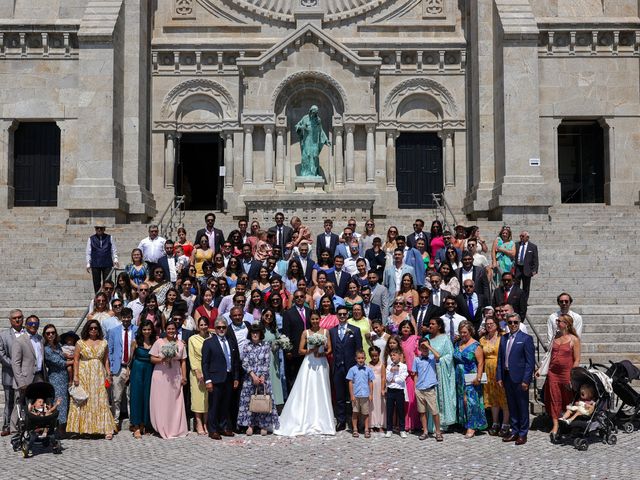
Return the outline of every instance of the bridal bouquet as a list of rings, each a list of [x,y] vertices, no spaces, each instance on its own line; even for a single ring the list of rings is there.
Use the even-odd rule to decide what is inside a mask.
[[[294,348],[289,338],[285,335],[280,335],[276,338],[275,343],[275,345],[284,351],[290,351]]]
[[[327,339],[325,335],[315,332],[317,333],[313,333],[307,337],[307,342],[308,346],[312,348],[324,346],[326,343]]]
[[[162,355],[165,360],[170,360],[174,358],[177,354],[178,352],[178,347],[176,342],[167,342],[162,346],[160,351]]]

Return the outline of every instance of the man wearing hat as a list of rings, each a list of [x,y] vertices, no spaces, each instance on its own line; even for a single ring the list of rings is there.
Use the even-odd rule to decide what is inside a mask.
[[[109,273],[114,266],[119,267],[116,245],[114,239],[109,235],[105,233],[106,226],[103,221],[98,220],[94,224],[95,234],[89,237],[86,247],[86,270],[92,274],[94,290],[97,293]]]

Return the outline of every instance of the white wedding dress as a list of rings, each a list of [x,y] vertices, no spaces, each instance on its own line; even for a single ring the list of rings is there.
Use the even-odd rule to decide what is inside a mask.
[[[334,415],[331,400],[331,392],[329,376],[329,366],[326,357],[316,357],[312,354],[308,354],[304,358],[292,389],[280,416],[280,428],[274,431],[274,434],[283,436],[318,435],[335,435]],[[329,335],[325,330],[324,334]]]

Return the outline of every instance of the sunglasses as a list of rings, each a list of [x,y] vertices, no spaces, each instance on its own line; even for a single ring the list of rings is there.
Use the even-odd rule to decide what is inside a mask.
[[[215,329],[218,330],[225,330],[228,328],[225,326],[216,326]]]
[[[507,324],[512,325],[517,325],[520,323],[517,321],[507,321]]]
[[[28,322],[27,321],[26,326],[31,327],[38,327],[39,325],[39,323],[37,322]]]
[[[561,300],[557,303],[564,304],[568,304],[571,302],[568,300]]]
[[[149,291],[149,289],[141,288],[143,289],[139,288],[138,291],[141,292],[145,292]]]
[[[95,331],[93,330],[97,331],[98,329],[98,327],[92,326],[91,328],[90,326],[88,330],[91,331]]]
[[[49,331],[45,332],[45,335],[47,336],[51,335],[55,335],[56,332],[54,331]]]

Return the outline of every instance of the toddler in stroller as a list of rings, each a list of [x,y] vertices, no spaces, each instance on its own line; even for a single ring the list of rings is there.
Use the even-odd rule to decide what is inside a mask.
[[[595,394],[595,390],[593,386],[588,384],[584,384],[580,387],[579,396],[580,400],[575,401],[572,405],[567,405],[567,409],[563,416],[559,420],[569,424],[575,419],[580,416],[589,416],[593,413],[596,404],[594,400]]]
[[[58,401],[54,402],[55,394],[54,388],[50,383],[38,382],[27,386],[17,409],[18,417],[18,432],[17,441],[13,445],[15,450],[21,450],[25,458],[29,456],[34,445],[38,443],[45,447],[52,446],[54,454],[62,453],[62,447],[58,437]]]

